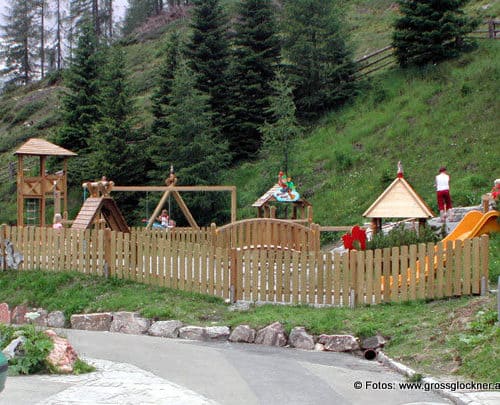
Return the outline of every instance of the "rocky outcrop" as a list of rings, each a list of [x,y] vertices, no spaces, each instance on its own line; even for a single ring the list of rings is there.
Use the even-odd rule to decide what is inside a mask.
[[[307,333],[304,327],[296,327],[292,329],[289,338],[289,345],[296,348],[306,350],[314,350],[315,344],[313,336]]]
[[[254,343],[256,335],[256,331],[248,325],[239,325],[232,331],[228,339],[228,340],[232,342],[247,343]]]
[[[319,338],[319,343],[323,344],[326,351],[340,352],[358,350],[359,348],[359,344],[357,340],[354,336],[348,335],[330,335],[322,334]]]
[[[259,330],[256,335],[255,342],[257,344],[261,344],[269,346],[285,346],[287,343],[287,339],[285,331],[281,323],[276,322],[264,328]]]
[[[74,329],[78,329],[94,331],[109,331],[113,317],[111,313],[95,313],[93,314],[78,314],[72,315],[70,319],[71,327]]]
[[[46,359],[50,366],[52,368],[58,373],[72,373],[74,368],[74,364],[78,357],[77,353],[68,341],[68,340],[59,336],[52,330],[46,330],[45,333],[50,337],[53,342],[54,346],[49,354]]]
[[[26,340],[27,339],[23,336],[19,336],[10,342],[2,351],[2,352],[5,356],[7,359],[11,359],[15,357],[22,347],[22,346]]]
[[[149,329],[148,332],[149,335],[168,338],[177,338],[179,335],[179,330],[183,325],[181,321],[175,320],[168,320],[166,321],[158,321],[153,323]]]
[[[128,334],[143,334],[147,333],[151,323],[148,319],[141,317],[137,312],[133,312],[122,311],[120,312],[113,313],[113,319],[109,330],[112,332],[116,332]]]

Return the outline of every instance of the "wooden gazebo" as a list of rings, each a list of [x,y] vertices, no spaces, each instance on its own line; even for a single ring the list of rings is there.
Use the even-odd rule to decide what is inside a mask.
[[[38,201],[38,206],[34,206],[32,214],[34,219],[36,214],[38,214],[39,221],[32,220],[42,227],[45,226],[45,222],[46,202],[47,198],[55,198],[54,205],[57,206],[60,198],[63,202],[63,211],[67,217],[67,159],[77,155],[77,154],[47,141],[43,139],[31,138],[13,153],[18,156],[17,177],[17,226],[24,226],[24,210],[25,200],[32,200]],[[39,157],[39,168],[37,176],[25,176],[24,156],[32,156]],[[48,174],[46,168],[46,161],[49,156],[59,157],[63,159],[63,169],[55,174]]]
[[[378,232],[381,228],[383,218],[397,218],[406,219],[411,218],[418,219],[420,225],[425,224],[426,220],[435,216],[431,209],[406,180],[402,177],[397,177],[376,200],[363,214],[364,217],[371,218],[373,232]]]
[[[290,202],[279,202],[275,196],[279,191],[281,187],[278,183],[273,186],[257,200],[251,206],[257,208],[257,216],[260,218],[276,218],[276,206],[272,203],[283,204],[289,204],[291,207],[291,220],[298,222],[303,222],[312,223],[313,215],[312,204],[303,198],[301,196],[298,200]]]

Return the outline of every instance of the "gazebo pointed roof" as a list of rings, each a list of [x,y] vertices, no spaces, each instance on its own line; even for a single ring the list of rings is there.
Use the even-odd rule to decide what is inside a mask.
[[[77,156],[77,154],[43,139],[37,138],[31,138],[26,142],[18,149],[13,154],[20,155],[50,156],[57,156],[66,157]]]
[[[371,218],[430,218],[435,216],[430,208],[403,177],[398,177],[393,181],[377,199],[363,214],[364,217]]]

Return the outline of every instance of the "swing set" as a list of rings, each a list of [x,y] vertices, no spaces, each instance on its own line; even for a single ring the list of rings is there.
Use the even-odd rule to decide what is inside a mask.
[[[147,212],[149,203],[149,192],[163,192],[163,195],[149,219],[145,227],[150,230],[168,200],[168,212],[170,217],[170,201],[173,196],[189,224],[193,229],[201,229],[180,194],[182,192],[231,192],[231,222],[236,222],[236,217],[237,203],[236,186],[176,186],[177,178],[171,166],[169,177],[165,180],[166,186],[114,186],[112,191],[127,192],[147,192]]]

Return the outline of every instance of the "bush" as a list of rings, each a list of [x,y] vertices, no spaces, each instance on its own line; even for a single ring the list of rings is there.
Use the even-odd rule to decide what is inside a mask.
[[[438,236],[428,227],[423,227],[418,231],[405,228],[403,224],[400,224],[392,229],[387,234],[377,233],[371,240],[367,242],[367,249],[379,249],[391,247],[396,247],[415,244],[431,242],[438,242]]]

